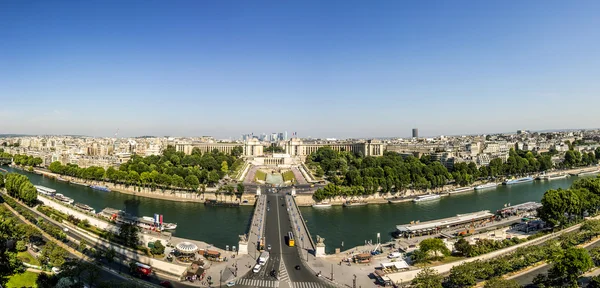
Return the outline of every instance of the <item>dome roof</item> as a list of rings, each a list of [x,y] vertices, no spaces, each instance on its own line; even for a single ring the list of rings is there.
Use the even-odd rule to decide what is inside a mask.
[[[190,242],[181,242],[176,245],[176,249],[181,252],[184,253],[194,253],[199,250],[197,245]]]

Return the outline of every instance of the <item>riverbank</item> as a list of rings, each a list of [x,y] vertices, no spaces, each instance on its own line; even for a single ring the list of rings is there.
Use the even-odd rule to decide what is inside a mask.
[[[394,200],[393,204],[413,201],[416,197],[429,194],[436,194],[442,197],[455,196],[476,192],[475,187],[492,182],[476,181],[472,185],[463,187],[455,185],[447,185],[436,189],[418,190],[409,189],[396,193],[375,193],[371,195],[352,196],[348,197],[344,196],[338,196],[324,200],[323,202],[327,202],[333,206],[341,206],[348,200],[363,202],[370,204],[388,204],[390,200]],[[552,176],[563,174],[582,174],[598,171],[598,167],[585,167],[563,170],[558,170],[543,175]],[[297,205],[303,207],[311,206],[317,203],[312,197],[312,194],[296,194]],[[531,177],[536,178],[541,175],[537,174]],[[498,188],[490,188],[485,191],[497,189]],[[496,183],[501,183],[505,179]]]
[[[255,194],[243,194],[240,200],[234,200],[235,196],[228,196],[223,193],[211,192],[207,192],[199,193],[157,189],[152,190],[151,188],[135,186],[131,186],[120,184],[115,184],[110,182],[86,180],[70,176],[62,175],[40,169],[34,169],[33,173],[39,174],[45,177],[56,179],[60,178],[68,181],[75,185],[80,184],[105,186],[112,190],[110,192],[115,192],[142,197],[164,200],[182,202],[188,202],[203,203],[208,200],[222,201],[226,203],[238,203],[241,205],[253,206],[256,200]],[[29,172],[21,167],[13,165],[13,168]]]

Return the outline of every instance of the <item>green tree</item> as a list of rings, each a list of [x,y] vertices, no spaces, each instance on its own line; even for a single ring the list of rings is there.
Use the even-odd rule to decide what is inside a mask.
[[[458,265],[451,268],[449,277],[446,282],[447,286],[451,288],[460,288],[473,286],[476,282],[475,276],[470,266],[465,264],[470,264],[465,262],[464,264]]]
[[[442,240],[437,238],[430,238],[424,240],[419,243],[419,250],[423,251],[425,253],[429,254],[433,254],[433,257],[436,258],[445,256],[450,255],[450,251],[446,246]]]
[[[229,172],[228,164],[227,161],[223,161],[221,164],[221,171],[226,174],[227,173]]]
[[[437,271],[429,267],[425,267],[418,273],[411,283],[413,286],[411,287],[422,288],[442,288],[442,282],[443,278],[437,273]]]
[[[139,240],[139,236],[138,234],[139,230],[137,226],[132,224],[126,223],[124,223],[120,225],[119,230],[119,234],[118,236],[124,245],[134,248],[138,246]]]
[[[194,175],[189,175],[185,178],[185,182],[187,186],[194,190],[194,191],[198,189],[199,182],[198,178]]]
[[[151,249],[151,253],[154,255],[160,255],[164,254],[165,248],[163,244],[162,244],[160,240],[156,240],[154,243],[154,245]]]
[[[87,249],[87,243],[85,239],[82,239],[80,242],[78,247],[79,251],[83,252],[84,251]]]
[[[465,256],[469,257],[471,254],[473,250],[472,245],[467,242],[464,238],[460,238],[454,245],[454,249],[464,256]]]
[[[520,284],[514,280],[507,280],[502,278],[496,277],[489,280],[485,282],[484,288],[521,288]]]
[[[589,254],[584,248],[570,247],[561,254],[551,260],[555,265],[550,269],[549,274],[551,278],[560,283],[567,283],[573,287],[577,287],[577,280],[580,275],[591,269],[594,265],[592,259]]]
[[[20,252],[28,250],[27,249],[25,241],[20,240],[16,242],[16,250]]]

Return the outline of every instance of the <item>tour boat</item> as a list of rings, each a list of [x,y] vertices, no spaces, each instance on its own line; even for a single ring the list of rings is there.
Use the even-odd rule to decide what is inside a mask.
[[[496,188],[498,185],[498,183],[492,182],[494,183],[489,183],[476,186],[474,189],[477,190],[488,189],[492,188]]]
[[[117,224],[121,224],[125,223],[132,224],[144,229],[160,231],[167,230],[172,230],[177,228],[177,223],[169,223],[163,222],[161,226],[158,219],[151,217],[147,216],[137,217],[129,214],[123,211],[112,208],[106,208],[96,215],[103,217],[116,222]]]
[[[387,199],[389,203],[398,203],[405,202],[406,200],[405,198],[393,197],[394,198],[389,198]]]
[[[471,187],[462,187],[464,188],[459,188],[452,191],[448,192],[448,194],[455,194],[467,192],[471,191],[474,189]]]
[[[78,182],[71,182],[69,183],[83,186],[87,187],[90,185]]]
[[[56,193],[54,197],[54,199],[55,199],[66,204],[73,204],[74,200],[71,198],[67,197],[62,194],[58,193]]]
[[[368,203],[363,201],[353,200],[349,200],[345,202],[344,202],[343,206],[346,207],[363,206],[368,205]]]
[[[437,200],[441,198],[441,196],[437,194],[429,194],[425,195],[418,196],[412,200],[414,201],[412,202],[421,202]]]
[[[74,206],[87,212],[89,212],[93,214],[96,214],[95,209],[85,204],[81,203],[75,203]]]
[[[531,177],[525,177],[521,178],[515,179],[505,181],[503,184],[506,185],[518,184],[523,183],[532,182],[534,179]]]
[[[61,182],[68,182],[70,181],[61,177],[58,177],[55,179]]]
[[[53,189],[39,185],[34,185],[35,189],[36,187],[37,192],[43,195],[49,196],[53,196],[56,194],[56,190],[54,189]]]
[[[90,185],[89,187],[95,190],[97,190],[105,192],[109,192],[111,191],[108,187],[104,186],[94,185]]]
[[[559,174],[557,175],[552,175],[547,177],[547,180],[555,180],[568,178],[566,177],[569,175],[565,174]]]
[[[316,203],[312,205],[312,207],[317,208],[322,208],[331,207],[332,205],[331,203],[327,202],[318,202],[320,203]]]

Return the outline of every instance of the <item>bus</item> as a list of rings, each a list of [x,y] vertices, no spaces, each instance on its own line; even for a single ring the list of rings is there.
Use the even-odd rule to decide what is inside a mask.
[[[291,247],[293,247],[295,243],[294,239],[293,234],[292,232],[288,232],[288,236],[287,238],[288,242],[288,246]]]

